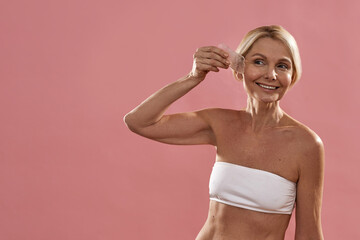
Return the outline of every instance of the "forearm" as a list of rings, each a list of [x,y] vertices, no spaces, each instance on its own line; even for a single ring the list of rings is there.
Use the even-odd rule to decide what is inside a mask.
[[[316,233],[314,234],[309,234],[298,236],[300,235],[295,235],[295,240],[324,240],[323,234],[321,233]]]
[[[130,129],[134,129],[148,126],[153,124],[160,120],[167,108],[175,101],[183,96],[199,84],[202,81],[194,77],[193,78],[190,74],[172,83],[167,85],[153,94],[139,105],[127,114],[125,115],[124,120]]]
[[[301,229],[298,225],[296,228],[295,233],[295,240],[322,240],[324,239],[322,230],[321,221],[314,221],[308,220],[307,224],[310,224],[306,226],[303,226]]]

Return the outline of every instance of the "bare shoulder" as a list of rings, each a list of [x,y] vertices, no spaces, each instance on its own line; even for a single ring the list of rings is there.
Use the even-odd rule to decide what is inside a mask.
[[[299,122],[298,121],[294,129],[294,133],[298,139],[298,141],[301,145],[302,147],[301,149],[305,151],[315,151],[316,149],[323,148],[323,143],[319,135],[309,127]]]
[[[305,166],[309,166],[314,164],[318,164],[323,165],[324,159],[324,146],[323,142],[318,134],[309,127],[302,123],[296,120],[291,119],[292,123],[292,127],[291,129],[292,133],[296,140],[296,145],[298,156],[302,156],[298,159],[300,160],[299,165]]]
[[[224,135],[228,139],[231,135],[244,125],[244,122],[246,118],[246,113],[241,110],[228,109],[222,108],[210,108],[202,110],[202,117],[208,123],[217,139],[221,139]]]
[[[235,114],[239,112],[240,111],[232,109],[218,108],[205,108],[207,109],[202,109],[201,111],[208,114],[216,114],[214,115],[223,114],[230,115]]]
[[[198,112],[202,117],[206,119],[210,122],[214,124],[221,122],[224,122],[238,120],[240,117],[241,119],[241,111],[231,109],[219,108],[208,108],[198,111]]]

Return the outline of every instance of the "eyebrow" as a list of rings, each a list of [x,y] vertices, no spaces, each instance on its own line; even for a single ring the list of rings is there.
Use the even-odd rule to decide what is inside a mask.
[[[292,64],[292,61],[288,58],[284,57],[278,60],[281,61],[285,61],[291,64]],[[252,57],[253,57],[257,55],[262,57],[263,58],[267,59],[268,58],[264,55],[260,53],[256,53],[251,56]]]

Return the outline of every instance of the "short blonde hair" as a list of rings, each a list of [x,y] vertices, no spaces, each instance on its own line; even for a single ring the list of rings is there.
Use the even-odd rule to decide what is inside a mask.
[[[293,85],[300,79],[302,71],[301,60],[299,50],[296,42],[293,36],[286,30],[282,27],[278,25],[271,25],[269,26],[264,26],[256,28],[248,32],[242,40],[238,47],[237,46],[236,52],[240,54],[245,57],[250,50],[253,45],[258,39],[268,37],[276,40],[280,40],[289,50],[291,55],[291,59],[293,64],[293,71],[291,83],[291,87]]]

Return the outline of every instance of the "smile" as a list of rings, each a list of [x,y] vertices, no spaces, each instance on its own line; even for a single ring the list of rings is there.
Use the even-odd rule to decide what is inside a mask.
[[[258,83],[256,83],[257,85],[263,88],[268,89],[274,90],[280,87],[272,86],[265,85]]]

